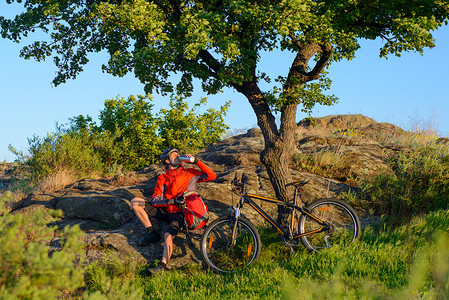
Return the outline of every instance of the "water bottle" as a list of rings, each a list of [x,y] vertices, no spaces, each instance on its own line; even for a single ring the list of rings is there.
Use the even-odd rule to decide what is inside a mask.
[[[191,157],[184,156],[180,156],[178,157],[180,161],[192,163],[195,161],[195,157],[191,156]]]

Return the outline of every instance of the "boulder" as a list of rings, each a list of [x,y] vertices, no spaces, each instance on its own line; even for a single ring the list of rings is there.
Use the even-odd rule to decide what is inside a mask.
[[[332,115],[324,117],[317,118],[313,118],[313,122],[308,118],[303,120],[298,123],[298,127],[303,127],[308,128],[312,126],[316,127],[337,129],[340,130],[351,128],[365,127],[369,125],[377,123],[375,120],[360,114],[356,114],[352,115]]]
[[[21,201],[14,210],[14,213],[28,214],[37,209],[58,209],[62,211],[62,216],[55,224],[60,227],[78,225],[86,232],[83,239],[89,262],[104,257],[108,251],[113,250],[123,260],[132,259],[141,264],[151,264],[156,260],[160,260],[162,253],[162,242],[146,247],[139,247],[137,243],[145,233],[145,230],[133,213],[129,202],[135,197],[151,197],[158,175],[164,171],[160,165],[150,165],[138,171],[112,179],[85,179],[75,182],[60,190],[52,193],[30,195]],[[405,149],[391,144],[379,142],[378,135],[394,135],[403,132],[400,128],[388,123],[376,123],[373,119],[360,115],[332,116],[315,119],[316,124],[335,134],[320,134],[319,130],[313,131],[311,125],[305,121],[300,122],[297,137],[297,149],[299,154],[308,155],[321,151],[338,151],[342,156],[349,175],[355,177],[373,174],[386,167],[383,157]],[[197,155],[219,175],[214,181],[198,184],[198,191],[208,205],[211,216],[210,220],[231,214],[240,196],[233,192],[231,181],[245,173],[249,179],[248,192],[267,197],[276,198],[265,167],[260,163],[260,154],[264,147],[264,140],[260,130],[255,128],[245,133],[230,137],[214,144]],[[309,183],[303,189],[303,203],[307,204],[317,198],[334,197],[357,188],[338,180],[292,169],[290,171],[291,179],[295,181],[308,179]],[[201,263],[201,256],[199,246],[203,229],[190,232],[191,242],[185,232],[180,232],[174,241],[175,245],[170,267],[180,267],[193,263]],[[247,205],[243,207],[242,214],[256,225],[263,225],[265,220]],[[255,201],[276,220],[278,207],[273,204],[257,200]],[[166,224],[155,222],[155,225],[163,235]],[[364,223],[372,222],[367,220],[360,211]],[[133,180],[127,180],[126,176],[131,176]]]
[[[86,220],[92,220],[100,223],[107,227],[117,227],[132,219],[134,215],[128,200],[113,195],[103,194],[71,194],[57,198],[55,208],[62,210],[64,218],[74,218]]]

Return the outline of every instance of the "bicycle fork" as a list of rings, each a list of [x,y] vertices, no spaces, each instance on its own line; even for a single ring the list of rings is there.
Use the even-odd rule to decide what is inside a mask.
[[[232,225],[232,229],[231,244],[230,246],[232,247],[235,246],[237,237],[238,224],[238,220],[240,215],[240,207],[241,206],[237,205],[235,210],[234,217],[234,221]]]

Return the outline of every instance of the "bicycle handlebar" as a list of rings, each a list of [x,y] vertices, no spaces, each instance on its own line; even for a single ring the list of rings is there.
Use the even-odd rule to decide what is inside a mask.
[[[240,181],[237,177],[237,174],[235,174],[235,176],[233,180],[230,182],[235,186],[240,187],[244,187],[248,182],[248,178],[245,173],[242,173],[242,175]],[[307,178],[306,180],[298,181],[286,184],[285,187],[290,186],[295,186],[295,188],[298,188],[303,186],[307,184],[309,181]]]
[[[248,180],[248,177],[243,173],[240,180],[237,177],[237,173],[234,178],[231,182],[234,186],[242,187],[247,184]]]

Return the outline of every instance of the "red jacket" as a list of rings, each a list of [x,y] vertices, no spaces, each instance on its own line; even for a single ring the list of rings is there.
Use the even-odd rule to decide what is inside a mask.
[[[216,175],[212,169],[211,169],[201,161],[198,161],[197,165],[202,171],[192,168],[185,168],[181,165],[179,168],[173,169],[166,169],[164,174],[159,175],[153,195],[150,201],[154,207],[164,207],[170,213],[182,211],[178,204],[174,204],[173,199],[187,192],[196,190],[196,183],[214,180]]]

